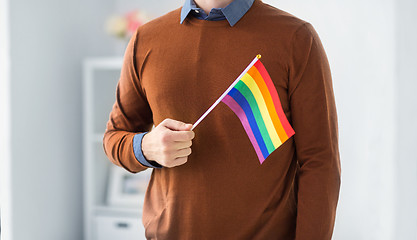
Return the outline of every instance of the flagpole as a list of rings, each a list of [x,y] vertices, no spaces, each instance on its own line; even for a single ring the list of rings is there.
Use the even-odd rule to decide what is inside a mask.
[[[239,76],[229,87],[216,101],[198,120],[194,123],[191,129],[192,130],[211,112],[220,102],[229,92],[238,82],[246,73],[261,57],[261,56],[259,53],[246,68]]]

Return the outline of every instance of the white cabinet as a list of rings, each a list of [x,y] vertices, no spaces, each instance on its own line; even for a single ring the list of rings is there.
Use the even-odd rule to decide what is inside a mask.
[[[83,70],[84,92],[83,96],[84,112],[83,126],[84,136],[84,207],[84,240],[91,240],[122,239],[127,240],[132,239],[136,240],[145,239],[144,235],[144,231],[141,220],[141,210],[142,202],[138,202],[137,206],[122,206],[124,205],[113,206],[108,203],[108,191],[110,171],[112,164],[105,155],[102,145],[102,140],[110,112],[115,100],[116,86],[120,76],[120,72],[122,64],[122,58],[95,58],[93,59],[86,59],[83,63]],[[148,174],[150,173],[142,172],[138,174]]]

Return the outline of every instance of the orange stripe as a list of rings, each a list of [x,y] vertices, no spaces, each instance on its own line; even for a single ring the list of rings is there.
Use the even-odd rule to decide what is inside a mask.
[[[267,106],[268,111],[270,115],[275,128],[282,143],[286,141],[288,137],[278,116],[271,96],[264,80],[258,70],[254,65],[253,67],[249,69],[247,73],[252,76],[259,88],[262,94],[264,99]]]
[[[267,71],[261,61],[257,61],[254,65],[264,80],[267,87],[271,95],[275,108],[277,111],[278,116],[281,121],[281,123],[288,137],[290,137],[294,134],[294,130],[289,123],[284,112],[276,89]]]

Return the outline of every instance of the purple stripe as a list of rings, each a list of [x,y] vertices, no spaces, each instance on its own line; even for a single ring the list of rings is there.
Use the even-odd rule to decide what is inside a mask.
[[[265,159],[263,156],[260,148],[253,133],[245,113],[241,107],[231,96],[227,95],[221,100],[238,116],[254,148],[260,162],[262,164]]]

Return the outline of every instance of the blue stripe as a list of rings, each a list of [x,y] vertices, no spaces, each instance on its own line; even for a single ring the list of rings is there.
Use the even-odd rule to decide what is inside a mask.
[[[269,156],[269,153],[261,134],[252,111],[248,102],[246,99],[237,89],[234,88],[227,94],[231,97],[239,104],[244,111],[245,113],[253,133],[257,141],[263,155],[265,159]]]
[[[276,149],[274,145],[273,144],[266,126],[258,105],[254,96],[252,92],[247,85],[243,81],[239,81],[235,86],[234,88],[238,90],[245,98],[248,102],[254,116],[264,142],[267,148],[269,153],[271,153]]]

